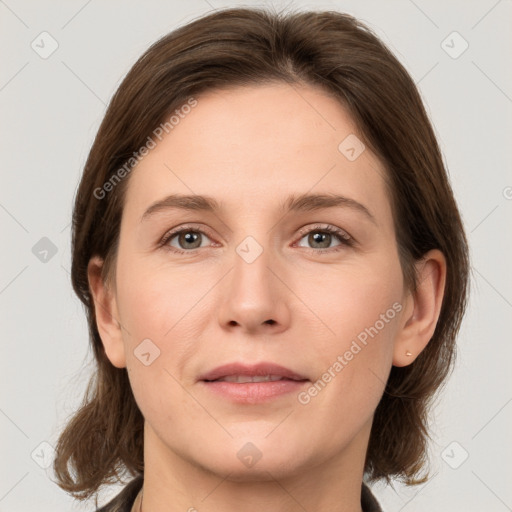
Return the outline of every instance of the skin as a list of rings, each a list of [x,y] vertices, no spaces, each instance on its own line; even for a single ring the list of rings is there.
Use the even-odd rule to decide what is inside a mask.
[[[107,355],[114,366],[127,368],[135,397],[145,419],[145,473],[143,510],[155,512],[186,510],[289,512],[299,510],[360,512],[361,481],[372,420],[392,366],[411,364],[433,335],[445,286],[446,264],[443,255],[435,249],[416,265],[420,284],[413,294],[405,287],[399,260],[384,167],[367,147],[355,161],[349,161],[337,148],[342,140],[358,131],[347,112],[337,101],[316,87],[269,84],[209,92],[197,98],[199,104],[140,162],[130,175],[121,226],[115,285],[109,288],[100,278],[101,258],[91,258],[88,271],[96,308],[98,327]],[[402,308],[307,405],[299,402],[294,392],[264,403],[235,404],[212,393],[196,380],[199,375],[227,362],[276,362],[316,382],[349,349],[353,340],[396,303]],[[337,193],[365,205],[375,220],[347,206],[286,214],[279,206],[289,194]],[[170,194],[201,194],[214,197],[224,208],[216,213],[167,209],[140,220],[147,207]],[[166,245],[189,252],[183,255],[157,245],[166,233],[183,224],[201,235],[201,247],[193,249],[177,236]],[[308,237],[307,230],[320,233],[327,224],[341,229],[356,241],[352,247],[342,244],[334,235],[323,245]],[[142,340],[150,338],[161,354],[147,367],[133,353]],[[264,251],[249,264],[235,250],[248,235],[254,238]],[[250,441],[263,455],[251,468],[243,464],[236,453]]]

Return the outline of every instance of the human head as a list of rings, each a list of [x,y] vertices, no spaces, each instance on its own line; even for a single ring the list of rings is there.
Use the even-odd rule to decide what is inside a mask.
[[[350,16],[339,13],[299,13],[282,17],[256,9],[233,9],[216,12],[176,30],[153,45],[131,69],[111,101],[88,158],[76,198],[73,220],[73,251],[72,280],[75,291],[86,307],[92,344],[98,367],[87,402],[74,418],[59,442],[56,469],[64,488],[87,495],[114,474],[120,463],[133,472],[143,471],[143,419],[132,393],[126,369],[114,367],[104,351],[89,283],[88,264],[95,255],[104,260],[103,277],[115,289],[118,242],[126,196],[132,172],[118,180],[111,179],[145,145],[156,128],[167,121],[173,112],[215,90],[279,83],[292,87],[315,86],[333,98],[349,113],[359,137],[383,165],[390,195],[397,245],[405,285],[412,291],[418,286],[414,266],[429,250],[438,249],[446,259],[447,275],[442,307],[433,337],[411,365],[393,366],[374,418],[365,468],[371,478],[403,477],[412,481],[422,467],[426,446],[426,416],[428,403],[447,375],[453,360],[455,339],[465,307],[468,266],[466,240],[435,136],[415,85],[400,63],[367,28]],[[75,483],[64,468],[69,461],[78,468]],[[105,183],[113,183],[108,191]]]

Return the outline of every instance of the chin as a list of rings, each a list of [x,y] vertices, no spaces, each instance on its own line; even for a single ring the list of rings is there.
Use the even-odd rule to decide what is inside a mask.
[[[208,465],[203,468],[229,481],[236,482],[265,482],[289,478],[300,472],[300,468],[295,465],[290,465],[290,461],[264,461],[262,458],[251,467],[247,467],[238,461],[229,463],[227,462],[216,464]]]
[[[196,463],[208,471],[219,475],[228,480],[236,482],[243,482],[270,481],[275,479],[291,477],[300,472],[302,468],[308,465],[305,456],[304,445],[292,446],[283,439],[276,438],[275,442],[271,442],[263,436],[259,439],[253,438],[251,442],[247,436],[242,439],[232,439],[209,456],[208,461],[204,459],[205,452],[201,454],[200,460],[196,459]]]

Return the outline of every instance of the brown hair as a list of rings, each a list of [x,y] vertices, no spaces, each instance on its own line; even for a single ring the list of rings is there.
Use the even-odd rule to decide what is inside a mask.
[[[370,480],[400,478],[410,484],[421,482],[417,477],[425,466],[428,435],[427,414],[432,398],[452,368],[456,336],[466,307],[469,263],[466,237],[435,136],[415,84],[402,65],[371,30],[349,15],[336,12],[273,13],[262,9],[235,8],[217,11],[177,29],[153,44],[135,63],[112,98],[91,149],[75,199],[72,238],[72,281],[75,292],[86,307],[91,341],[97,366],[83,403],[59,437],[54,468],[60,486],[80,499],[89,498],[103,484],[114,482],[125,470],[133,475],[143,472],[143,418],[134,399],[126,370],[114,367],[106,357],[96,324],[93,302],[88,284],[87,265],[94,254],[105,260],[103,278],[113,282],[124,195],[129,177],[124,178],[101,198],[96,194],[145,142],[154,129],[187,100],[211,89],[276,81],[317,86],[334,96],[348,109],[365,143],[378,156],[387,170],[398,246],[404,277],[412,290],[415,286],[414,263],[433,247],[442,251],[447,260],[447,279],[441,312],[433,338],[410,366],[393,367],[382,398],[376,410],[364,469]]]

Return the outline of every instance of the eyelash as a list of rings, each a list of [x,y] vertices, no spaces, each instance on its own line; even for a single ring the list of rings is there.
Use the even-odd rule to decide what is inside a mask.
[[[331,253],[341,250],[346,247],[353,247],[355,243],[354,239],[348,235],[345,231],[330,225],[316,225],[306,229],[299,230],[300,237],[297,242],[301,240],[305,236],[313,232],[326,232],[335,235],[340,243],[339,245],[329,248],[320,249],[301,247],[315,254]],[[184,232],[191,232],[204,234],[209,238],[214,238],[206,232],[193,226],[184,226],[179,229],[166,233],[159,244],[159,246],[172,252],[182,254],[191,253],[193,254],[198,248],[187,250],[182,250],[168,245],[168,242],[178,235]]]

